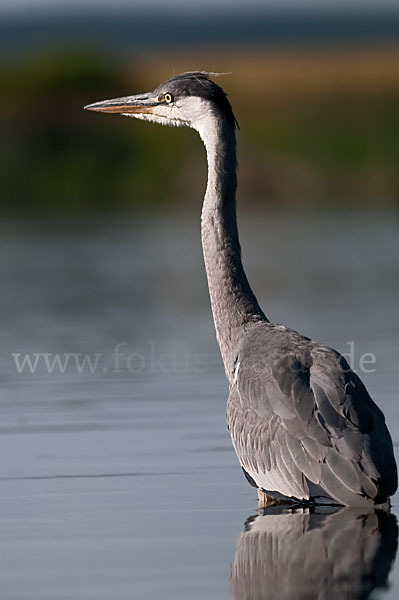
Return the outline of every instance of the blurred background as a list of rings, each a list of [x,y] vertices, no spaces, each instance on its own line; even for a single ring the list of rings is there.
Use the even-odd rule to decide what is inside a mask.
[[[198,209],[205,178],[204,152],[194,132],[169,130],[123,119],[84,113],[82,107],[89,102],[153,89],[158,83],[185,69],[232,73],[219,81],[229,93],[241,128],[239,139],[240,182],[239,193],[247,204],[294,209],[336,207],[357,207],[377,210],[395,207],[398,187],[399,75],[399,11],[394,0],[333,1],[299,0],[250,0],[245,3],[223,0],[201,2],[149,0],[92,1],[2,0],[0,4],[0,121],[4,142],[0,150],[0,176],[1,212],[13,215],[42,215],[146,211],[164,205]]]

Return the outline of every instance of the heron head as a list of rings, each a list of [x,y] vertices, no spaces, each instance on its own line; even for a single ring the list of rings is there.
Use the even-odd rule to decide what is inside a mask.
[[[231,106],[223,89],[211,80],[213,73],[199,72],[188,72],[176,76],[161,84],[152,92],[112,99],[98,102],[85,106],[85,109],[98,112],[115,113],[148,121],[170,126],[188,126],[200,131],[204,125],[205,121],[211,117],[223,116],[234,128],[236,121]]]

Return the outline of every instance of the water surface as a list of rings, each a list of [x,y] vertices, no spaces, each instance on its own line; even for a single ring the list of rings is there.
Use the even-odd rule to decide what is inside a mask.
[[[103,598],[212,599],[272,597],[286,598],[361,597],[398,598],[399,569],[394,563],[397,531],[395,519],[346,509],[330,514],[310,514],[307,510],[257,514],[257,496],[245,481],[238,466],[225,425],[225,406],[228,390],[213,330],[200,248],[198,217],[169,215],[165,217],[107,221],[5,223],[1,227],[1,377],[0,430],[1,582],[4,597],[17,599],[70,598]],[[267,315],[347,354],[385,414],[396,446],[399,442],[397,305],[399,255],[397,227],[392,216],[360,217],[345,214],[316,217],[244,215],[240,222],[244,261],[250,280]],[[34,367],[21,366],[28,353]],[[399,501],[393,498],[394,515]]]

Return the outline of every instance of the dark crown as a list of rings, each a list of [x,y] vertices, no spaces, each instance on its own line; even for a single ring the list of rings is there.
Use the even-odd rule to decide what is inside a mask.
[[[238,126],[236,119],[226,93],[221,87],[211,80],[211,76],[215,76],[218,74],[203,72],[197,72],[193,71],[180,74],[173,77],[158,86],[154,92],[158,94],[167,92],[175,96],[195,96],[206,99],[214,104],[219,110],[223,112],[226,117],[234,126]]]

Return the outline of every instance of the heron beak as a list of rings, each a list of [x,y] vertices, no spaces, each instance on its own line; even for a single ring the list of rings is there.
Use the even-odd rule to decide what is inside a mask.
[[[136,113],[152,114],[154,107],[159,104],[157,97],[150,93],[144,94],[124,97],[101,101],[84,106],[84,109],[97,112],[124,114],[138,114]]]

